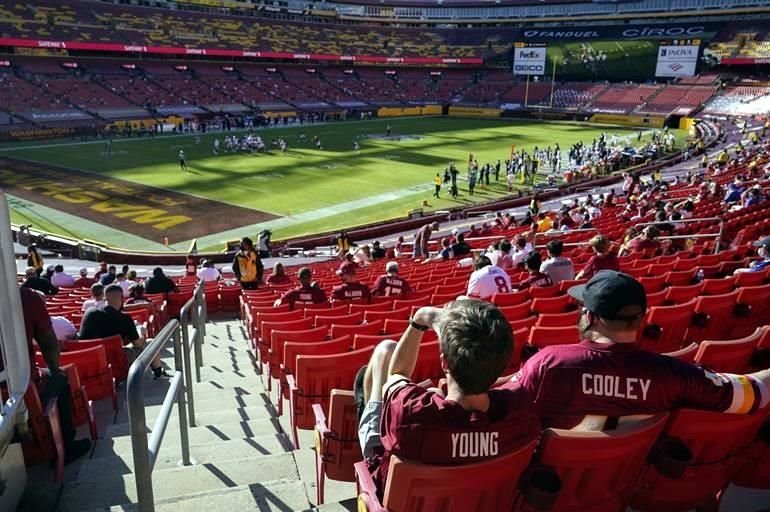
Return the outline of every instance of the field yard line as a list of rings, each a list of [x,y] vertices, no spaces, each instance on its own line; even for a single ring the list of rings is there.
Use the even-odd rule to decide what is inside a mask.
[[[146,239],[123,231],[117,230],[106,225],[60,211],[11,194],[6,195],[15,203],[23,203],[26,208],[33,209],[35,216],[56,219],[56,222],[71,231],[82,233],[86,232],[91,233],[90,239],[106,244],[114,248],[137,250],[168,251],[168,247],[159,242]]]
[[[384,202],[396,200],[410,195],[433,190],[433,184],[425,184],[391,191],[380,194],[304,212],[259,223],[205,236],[197,239],[198,247],[206,247],[253,234],[263,229],[276,229],[308,222],[375,205]],[[174,244],[170,247],[177,250],[185,250],[189,247],[191,240]]]

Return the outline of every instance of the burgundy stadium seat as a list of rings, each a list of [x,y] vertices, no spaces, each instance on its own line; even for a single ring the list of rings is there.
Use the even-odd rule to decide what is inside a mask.
[[[699,347],[697,343],[693,342],[688,346],[676,351],[662,354],[664,355],[681,360],[686,362],[693,363],[694,359]]]
[[[700,343],[699,348],[694,360],[697,364],[714,371],[742,374],[750,370],[750,360],[758,344],[764,333],[763,329],[759,328],[752,334],[744,338],[732,340],[710,341],[704,341]]]
[[[738,320],[734,315],[734,311],[739,291],[734,290],[728,293],[719,295],[701,296],[696,299],[693,318],[686,334],[686,339],[692,341],[699,342],[706,339],[715,340],[727,339],[733,323]]]
[[[657,306],[649,308],[641,327],[639,343],[641,348],[659,353],[664,353],[679,350],[685,342],[685,335],[692,318],[695,305],[695,299],[684,304],[669,306]]]
[[[316,444],[315,448],[316,470],[317,502],[320,506],[324,502],[325,478],[341,481],[355,481],[354,464],[362,460],[362,456],[358,436],[358,426],[357,409],[355,405],[353,391],[333,389],[330,394],[328,417],[324,412],[322,407],[318,403],[312,406],[315,417],[315,432]]]

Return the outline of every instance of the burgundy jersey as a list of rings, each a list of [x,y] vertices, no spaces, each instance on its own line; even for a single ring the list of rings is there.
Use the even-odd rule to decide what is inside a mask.
[[[534,272],[530,273],[528,278],[521,282],[517,287],[520,291],[532,287],[542,287],[553,286],[553,281],[549,275],[539,271]]]
[[[730,413],[748,414],[767,403],[768,391],[761,381],[746,376],[714,373],[695,365],[666,356],[646,351],[631,343],[607,344],[584,341],[578,344],[552,346],[543,349],[525,363],[518,373],[502,388],[525,391],[535,406],[545,428],[550,427],[569,429],[580,423],[586,415],[616,417],[628,415],[657,413],[683,407]]]
[[[620,271],[619,259],[613,254],[596,254],[589,260],[583,270],[584,275],[582,276],[586,279],[589,279],[598,272],[602,270],[609,270]]]
[[[380,427],[382,452],[369,461],[369,468],[381,494],[385,486],[390,455],[394,454],[405,459],[436,465],[461,465],[509,453],[536,438],[540,431],[539,422],[524,394],[498,389],[489,391],[489,407],[486,412],[468,411],[455,402],[447,400],[436,393],[411,382],[400,385],[395,383],[384,399]]]
[[[659,241],[655,240],[650,240],[642,238],[636,238],[629,243],[629,247],[632,252],[646,252],[653,253],[659,250],[661,245]]]
[[[281,297],[280,304],[289,304],[293,310],[295,303],[308,304],[314,304],[323,303],[327,300],[325,292],[320,288],[313,286],[307,288],[300,286],[288,291]]]
[[[352,283],[345,283],[336,287],[332,291],[332,300],[337,301],[360,300],[369,300],[370,296],[370,292],[367,286],[358,282]]]
[[[398,276],[391,276],[386,274],[379,277],[372,288],[372,295],[379,296],[402,296],[412,290],[407,281]]]

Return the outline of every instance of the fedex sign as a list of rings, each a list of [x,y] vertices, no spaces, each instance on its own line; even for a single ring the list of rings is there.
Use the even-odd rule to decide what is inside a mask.
[[[546,51],[547,49],[545,45],[533,45],[522,43],[516,43],[514,50],[513,75],[543,75],[545,71],[546,57]]]

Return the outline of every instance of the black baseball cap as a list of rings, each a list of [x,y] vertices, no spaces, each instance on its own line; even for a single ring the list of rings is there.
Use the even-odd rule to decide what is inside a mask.
[[[765,247],[765,248],[770,250],[770,236],[767,236],[753,243],[754,248],[755,247]]]
[[[623,273],[610,270],[602,270],[594,275],[587,284],[574,286],[568,290],[569,295],[583,303],[586,308],[600,317],[609,320],[628,320],[636,317],[646,312],[647,307],[646,292],[643,286],[631,276]],[[638,306],[641,310],[637,313],[631,313],[620,315],[619,313],[631,306]]]

